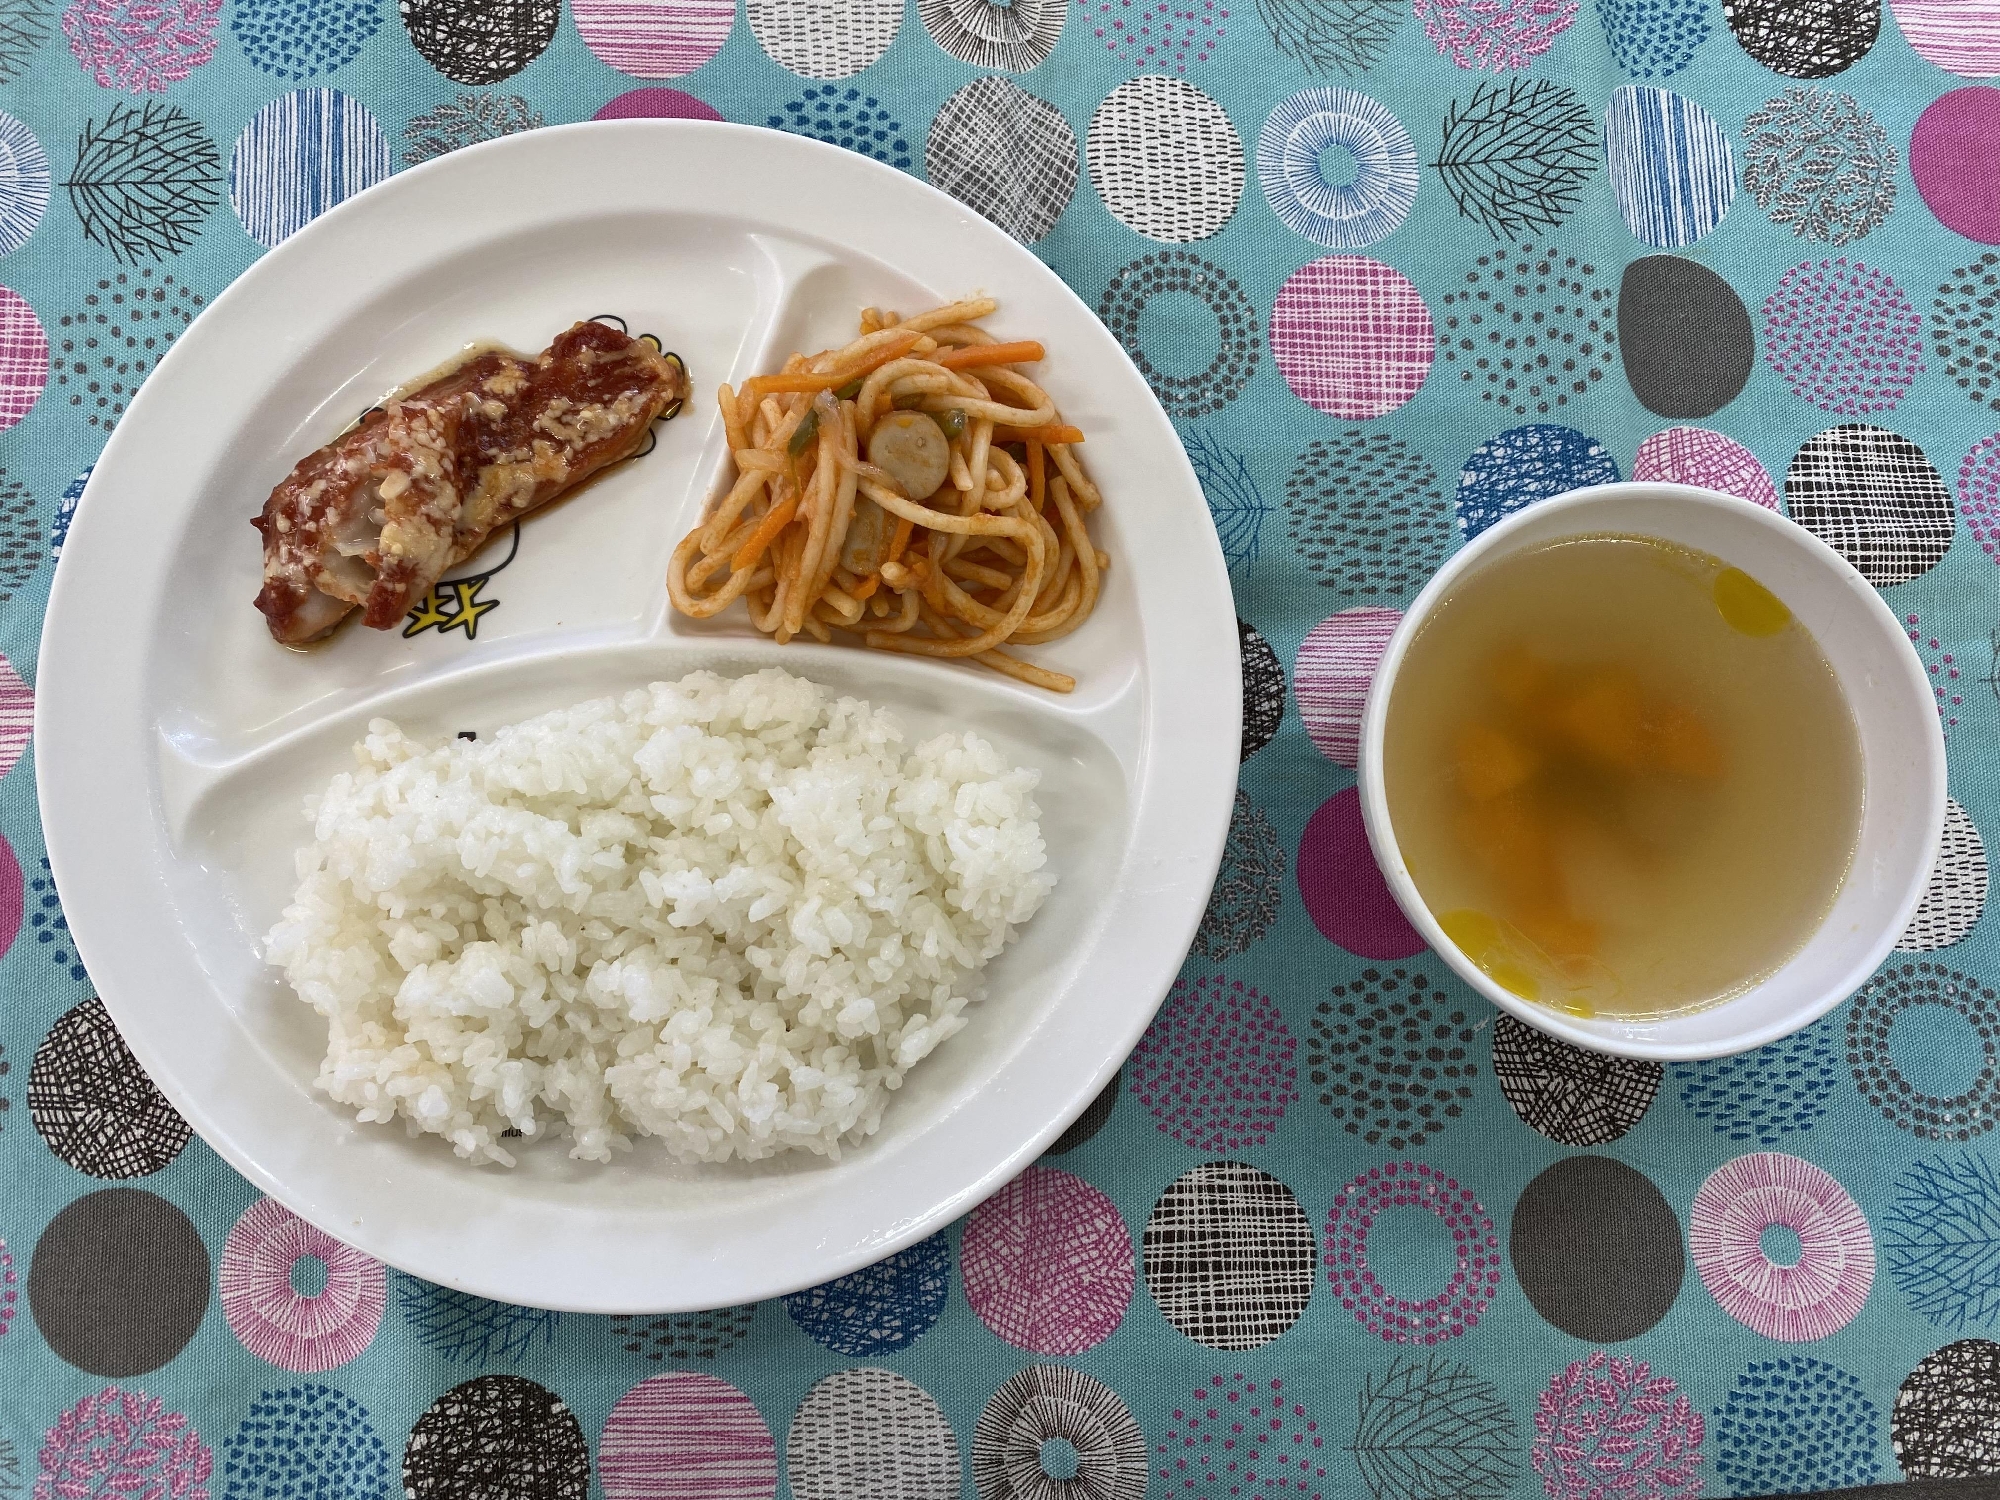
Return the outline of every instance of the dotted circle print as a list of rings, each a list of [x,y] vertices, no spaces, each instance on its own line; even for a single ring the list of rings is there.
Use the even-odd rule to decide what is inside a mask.
[[[238,0],[231,8],[231,25],[246,56],[258,69],[293,82],[334,70],[353,60],[380,24],[380,10],[373,0]]]
[[[498,83],[521,71],[543,53],[553,39],[561,14],[560,0],[398,0],[401,18],[413,46],[429,64],[446,77],[463,85],[482,86]]]
[[[1957,944],[1970,932],[1983,912],[1989,886],[1989,871],[1983,840],[1968,813],[1955,799],[1948,799],[1940,849],[1919,907],[1896,945],[1901,952],[1930,952]]]
[[[1177,980],[1162,1007],[1128,1060],[1128,1083],[1133,1099],[1154,1115],[1160,1129],[1194,1150],[1215,1152],[1265,1144],[1297,1094],[1296,1044],[1274,1001],[1258,991],[1216,975]]]
[[[1019,1371],[1002,1384],[982,1409],[972,1436],[971,1463],[975,1492],[983,1500],[1143,1500],[1147,1483],[1148,1456],[1145,1436],[1118,1393],[1091,1376],[1062,1365],[1035,1365]],[[1066,1477],[1050,1473],[1042,1460],[1045,1445],[1066,1443],[1073,1455],[1074,1471]]]
[[[1607,372],[1616,340],[1612,294],[1591,264],[1555,249],[1523,245],[1512,251],[1496,251],[1479,257],[1464,274],[1461,285],[1441,298],[1438,353],[1483,400],[1522,415],[1547,414],[1587,392]]]
[[[1882,126],[1847,93],[1793,86],[1760,106],[1745,119],[1743,185],[1775,224],[1803,237],[1842,247],[1880,227],[1894,209],[1899,155]]]
[[[1878,426],[1846,423],[1808,438],[1793,458],[1783,481],[1790,517],[1829,544],[1876,586],[1902,584],[1922,575],[1942,560],[1951,543],[1954,527],[1952,499],[1940,474],[1915,442]]]
[[[967,1299],[976,1315],[1002,1340],[1029,1353],[1065,1356],[1082,1353],[1107,1339],[1122,1320],[1134,1289],[1135,1267],[1129,1233],[1114,1203],[1078,1176],[1035,1165],[967,1217],[961,1245],[962,1271]]]
[[[219,1269],[219,1297],[229,1326],[249,1352],[285,1370],[306,1374],[335,1368],[358,1357],[375,1337],[386,1302],[386,1276],[382,1264],[327,1235],[267,1197],[252,1205],[235,1224],[225,1242]],[[302,1264],[320,1285],[309,1293],[298,1288]]]
[[[1944,650],[1941,639],[1922,630],[1922,616],[1908,612],[1904,617],[1907,637],[1916,649],[1929,677],[1933,680],[1933,694],[1947,739],[1959,723],[1955,710],[1963,707],[1964,701],[1960,685],[1962,674],[1954,653]]]
[[[1314,747],[1337,764],[1353,768],[1358,761],[1361,719],[1368,691],[1390,639],[1403,617],[1398,610],[1359,608],[1340,612],[1312,627],[1302,642],[1293,665],[1293,691],[1300,715]]]
[[[1798,265],[1785,273],[1764,305],[1764,356],[1767,364],[1801,398],[1836,415],[1861,415],[1890,410],[1901,400],[1924,367],[1921,319],[1899,287],[1885,273],[1843,259]]]
[[[224,1447],[221,1494],[228,1500],[299,1500],[301,1475],[313,1475],[311,1482],[322,1495],[381,1496],[391,1480],[391,1454],[376,1432],[367,1409],[346,1394],[322,1385],[308,1383],[262,1393]]]
[[[820,0],[803,6],[794,0],[745,0],[746,18],[759,45],[773,62],[793,73],[810,79],[833,80],[848,78],[878,61],[895,39],[903,18],[903,0]]]
[[[1274,360],[1294,394],[1318,411],[1347,421],[1383,416],[1407,403],[1422,386],[1433,360],[1435,333],[1431,313],[1414,285],[1399,270],[1364,256],[1335,256],[1312,261],[1291,275],[1277,295],[1271,315],[1270,340]]]
[[[49,342],[42,324],[27,301],[11,289],[0,287],[0,432],[14,427],[33,408],[47,382],[49,370]]]
[[[1662,249],[1686,248],[1713,230],[1727,212],[1736,191],[1734,156],[1727,134],[1706,108],[1683,96],[1657,87],[1625,86],[1614,91],[1606,108],[1604,142],[1607,170],[1616,204],[1631,233],[1645,243]]]
[[[1875,1256],[1868,1222],[1845,1189],[1822,1169],[1800,1158],[1775,1151],[1742,1156],[1712,1172],[1694,1198],[1689,1220],[1689,1246],[1700,1279],[1726,1313],[1763,1336],[1786,1343],[1824,1338],[1851,1322],[1865,1303],[1874,1276]],[[1762,1248],[1762,1234],[1775,1226],[1795,1233],[1800,1247],[1795,1263],[1779,1264]]]
[[[1909,1479],[1962,1478],[2000,1473],[2000,1345],[1985,1339],[1966,1339],[1946,1346],[1923,1359],[1901,1384],[1891,1412],[1890,1439],[1898,1461]]]
[[[192,1137],[190,1128],[147,1077],[117,1031],[100,999],[90,999],[72,1008],[56,1021],[35,1051],[28,1092],[31,1121],[52,1153],[74,1169],[100,1179],[123,1180],[157,1173],[176,1159]]]
[[[1426,944],[1396,904],[1372,856],[1361,815],[1357,789],[1350,787],[1329,798],[1313,813],[1301,837],[1296,864],[1298,884],[1307,911],[1322,936],[1358,957],[1383,961],[1404,960],[1424,950]]]
[[[1186,250],[1153,253],[1131,262],[1113,276],[1098,306],[1099,316],[1123,346],[1170,415],[1191,419],[1219,411],[1240,395],[1257,368],[1261,336],[1256,310],[1235,278],[1216,265]],[[1187,294],[1203,303],[1214,324],[1202,334],[1188,333],[1188,342],[1213,341],[1217,351],[1201,370],[1185,374],[1173,373],[1151,357],[1142,342],[1142,320],[1153,300],[1167,294]]]
[[[47,208],[51,186],[51,175],[47,156],[31,130],[14,116],[0,112],[0,255],[11,253],[29,240]]]
[[[1310,444],[1300,455],[1285,485],[1288,527],[1297,557],[1319,584],[1350,600],[1401,604],[1414,595],[1441,564],[1452,543],[1453,521],[1435,469],[1417,452],[1392,434],[1375,430],[1353,429]]]
[[[1274,649],[1257,629],[1239,617],[1238,621],[1243,691],[1243,720],[1240,761],[1245,762],[1271,742],[1280,727],[1287,696],[1285,674]]]
[[[40,498],[28,484],[0,470],[0,605],[13,597],[17,591],[40,571],[44,555]],[[17,867],[8,856],[0,856],[0,955],[4,955],[18,926],[21,889]],[[11,884],[4,870],[15,869]]]
[[[1399,1152],[1421,1146],[1462,1115],[1479,1069],[1470,1054],[1476,1031],[1464,1009],[1432,974],[1398,967],[1385,972],[1370,967],[1355,980],[1332,987],[1331,998],[1317,1005],[1306,1057],[1309,1084],[1321,1090],[1319,1101],[1347,1131],[1367,1144]]]
[[[11,1327],[18,1308],[19,1296],[19,1280],[12,1253],[4,1241],[0,1241],[0,1336],[4,1336]]]
[[[1337,250],[1359,250],[1383,238],[1400,226],[1415,203],[1419,182],[1418,158],[1412,137],[1387,107],[1366,95],[1344,88],[1311,88],[1288,97],[1273,110],[1260,132],[1257,151],[1259,181],[1274,213],[1291,230],[1320,245]],[[1327,152],[1337,150],[1352,160],[1352,174],[1346,181],[1329,182],[1321,164]]]
[[[776,1445],[755,1404],[738,1387],[706,1374],[676,1372],[650,1376],[618,1399],[606,1421],[598,1445],[598,1477],[606,1500],[770,1500],[777,1492]]]
[[[1952,381],[1976,403],[2000,412],[2000,253],[1990,253],[1952,272],[1951,279],[1939,288],[1932,315],[1932,337],[1934,350]]]
[[[1680,483],[1717,490],[1775,510],[1779,504],[1777,488],[1763,464],[1746,446],[1722,434],[1699,427],[1674,427],[1653,435],[1641,442],[1631,470],[1634,481]]]
[[[752,1304],[714,1310],[664,1315],[614,1315],[610,1332],[623,1349],[653,1362],[711,1360],[740,1344],[750,1332],[756,1309]]]
[[[111,1188],[88,1193],[67,1205],[47,1225],[36,1244],[28,1273],[28,1300],[38,1330],[56,1355],[89,1374],[118,1378],[145,1374],[166,1364],[181,1352],[198,1328],[208,1305],[211,1261],[200,1235],[182,1210],[156,1194],[132,1188]]]
[[[1547,1035],[1503,1013],[1495,1019],[1492,1040],[1492,1068],[1506,1101],[1523,1124],[1559,1144],[1576,1147],[1605,1145],[1623,1138],[1646,1114],[1658,1092],[1665,1071],[1660,1063],[1601,1055]]]
[[[1724,18],[1740,46],[1753,60],[1779,74],[1800,79],[1826,78],[1840,73],[1870,52],[1879,37],[1881,21],[1881,0],[1724,0]]]
[[[1156,68],[1184,76],[1191,64],[1205,63],[1227,31],[1221,23],[1230,13],[1212,0],[1203,0],[1187,9],[1179,8],[1187,0],[1142,0],[1141,8],[1133,12],[1129,0],[1097,0],[1093,37],[1104,44],[1106,51],[1128,67],[1139,69]]]
[[[580,37],[597,59],[622,72],[639,78],[677,78],[692,72],[715,57],[729,37],[735,18],[734,0],[572,0],[572,15]]]
[[[1038,241],[1052,229],[1073,196],[1078,176],[1076,136],[1060,110],[1004,78],[990,75],[967,84],[944,101],[931,125],[925,146],[925,170],[929,181],[1026,244]]]
[[[236,140],[230,163],[230,202],[248,234],[264,246],[275,246],[321,213],[390,175],[393,165],[390,145],[377,120],[363,105],[334,89],[307,89],[290,93],[261,108]]]
[[[1120,1089],[1121,1072],[1114,1071],[1110,1079],[1085,1108],[1043,1153],[1050,1156],[1064,1155],[1079,1148],[1097,1136],[1112,1115]]]
[[[1980,1155],[1967,1153],[1919,1160],[1896,1180],[1894,1200],[1880,1221],[1881,1248],[1900,1290],[1914,1311],[1938,1326],[1956,1330],[1989,1324],[2000,1311],[2000,1279],[1994,1275],[1996,1257],[2000,1257],[2000,1170]]]
[[[156,363],[202,308],[203,296],[173,276],[145,267],[98,277],[79,305],[57,318],[51,372],[58,402],[64,398],[87,425],[108,434]]]
[[[184,1414],[167,1410],[161,1398],[112,1386],[69,1407],[45,1433],[39,1455],[41,1471],[33,1490],[37,1497],[70,1496],[205,1496],[213,1468],[213,1453]]]
[[[1369,1169],[1346,1185],[1335,1198],[1325,1229],[1325,1258],[1335,1295],[1367,1330],[1388,1342],[1434,1344],[1474,1328],[1499,1289],[1501,1256],[1493,1223],[1474,1195],[1449,1177],[1423,1164],[1404,1161]],[[1368,1241],[1382,1213],[1393,1208],[1420,1208],[1438,1217],[1452,1238],[1454,1267],[1443,1288],[1421,1299],[1400,1297],[1386,1290],[1369,1264]]]
[[[782,112],[768,116],[768,126],[836,145],[904,170],[911,168],[911,148],[901,123],[874,97],[852,87],[829,84],[805,90],[802,96],[783,105]]]
[[[1537,1400],[1529,1459],[1550,1500],[1598,1500],[1611,1495],[1645,1496],[1650,1500],[1694,1500],[1705,1488],[1700,1470],[1705,1423],[1673,1378],[1655,1373],[1649,1363],[1597,1351],[1557,1372]]]
[[[1091,118],[1086,146],[1092,181],[1109,212],[1134,233],[1168,243],[1185,243],[1215,235],[1234,214],[1242,191],[1245,171],[1243,145],[1222,106],[1179,77],[1148,74],[1123,83],[1102,101]]]
[[[1221,865],[1190,952],[1217,962],[1244,953],[1268,932],[1280,909],[1287,864],[1284,848],[1268,815],[1238,789]]]
[[[79,67],[101,87],[135,94],[164,93],[170,84],[182,82],[214,56],[222,0],[70,0],[61,17],[62,30]]]
[[[1750,1052],[1674,1067],[1684,1107],[1728,1141],[1774,1145],[1788,1135],[1812,1129],[1822,1117],[1841,1078],[1841,1018],[1836,1014],[1792,1035]]]
[[[905,1378],[885,1369],[863,1367],[840,1371],[815,1382],[796,1410],[787,1433],[785,1458],[788,1481],[796,1500],[850,1500],[857,1496],[895,1496],[899,1500],[957,1500],[962,1484],[957,1440],[941,1409],[929,1394]]]
[[[1167,1321],[1193,1341],[1219,1350],[1247,1350],[1267,1344],[1294,1326],[1307,1304],[1316,1278],[1316,1247],[1311,1223],[1286,1184],[1257,1168],[1237,1162],[1211,1162],[1191,1170],[1170,1185],[1151,1211],[1143,1236],[1143,1258],[1147,1289]]]
[[[1413,10],[1435,50],[1461,68],[1497,72],[1524,69],[1553,45],[1555,38],[1568,28],[1578,11],[1577,0],[1414,0]]]
[[[1336,1491],[1329,1476],[1325,1436],[1307,1408],[1286,1393],[1284,1380],[1252,1381],[1239,1373],[1226,1379],[1218,1374],[1195,1386],[1172,1412],[1172,1421],[1155,1449],[1156,1471],[1166,1494],[1181,1500],[1236,1500],[1255,1495],[1294,1500],[1329,1500]]]
[[[1640,79],[1670,76],[1686,67],[1709,34],[1710,25],[1706,7],[1695,0],[1600,0],[1597,9],[1612,56],[1623,73]]]
[[[1891,11],[1905,40],[1921,56],[1943,70],[1970,78],[2000,77],[2000,5],[1993,0],[1890,0]]]
[[[655,87],[636,89],[614,97],[595,112],[593,118],[599,120],[645,118],[695,119],[720,121],[724,118],[719,110],[694,96],[679,90]]]
[[[1661,254],[1642,257],[1627,266],[1621,279],[1617,307],[1617,338],[1627,379],[1635,396],[1651,413],[1670,418],[1703,417],[1723,408],[1741,393],[1755,364],[1755,339],[1747,309],[1727,280],[1709,268],[1685,257]]]
[[[589,1449],[577,1419],[560,1397],[537,1382],[518,1376],[493,1374],[462,1382],[437,1399],[416,1421],[404,1451],[401,1482],[408,1500],[586,1500],[589,1486]]]
[[[1996,142],[2000,142],[2000,88],[1968,87],[1948,92],[1925,109],[1913,129],[1910,146],[1910,170],[1921,197],[1940,225],[1981,244],[2000,244],[2000,201],[1991,190],[1990,158]]]
[[[1464,538],[1468,541],[1505,517],[1535,502],[1575,488],[1617,481],[1620,476],[1616,462],[1597,440],[1564,425],[1536,424],[1505,431],[1475,447],[1460,473],[1455,509]]]
[[[1974,539],[1988,556],[2000,563],[2000,432],[1976,442],[1958,467],[1957,494],[1960,510]]]
[[[2000,1009],[1993,990],[1941,965],[1921,962],[1886,966],[1854,997],[1847,1023],[1847,1059],[1862,1097],[1894,1124],[1924,1139],[1964,1142],[1991,1130],[2000,1116]],[[1891,1047],[1892,1032],[1905,1013],[1922,1006],[1944,1006],[1959,1013],[1977,1037],[1976,1072],[1965,1089],[1949,1097],[1924,1091],[1905,1074]]]
[[[1815,1492],[1871,1483],[1879,1476],[1874,1452],[1879,1414],[1854,1375],[1822,1361],[1800,1356],[1753,1362],[1737,1380],[1716,1418],[1716,1471],[1732,1494]]]
[[[991,0],[919,0],[918,13],[925,27],[938,46],[958,60],[978,68],[1023,74],[1037,67],[1050,56],[1060,38],[1067,18],[1068,0],[1021,0],[1007,5]]]
[[[1613,1343],[1640,1336],[1661,1321],[1679,1292],[1686,1267],[1678,1221],[1659,1189],[1641,1172],[1613,1158],[1586,1155],[1561,1159],[1534,1177],[1517,1202],[1511,1223],[1510,1252],[1517,1279],[1539,1314],[1559,1330],[1592,1343]]]
[[[871,1356],[905,1348],[936,1322],[948,1299],[951,1255],[943,1234],[936,1234],[856,1272],[785,1297],[785,1306],[793,1321],[817,1342],[845,1356]]]

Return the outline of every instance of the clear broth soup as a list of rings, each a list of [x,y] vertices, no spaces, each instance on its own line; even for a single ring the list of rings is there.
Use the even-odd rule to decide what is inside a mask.
[[[1576,1014],[1652,1018],[1707,1007],[1755,985],[1799,950],[1823,920],[1847,875],[1862,816],[1862,761],[1855,719],[1817,642],[1773,594],[1718,558],[1647,537],[1603,534],[1517,552],[1471,572],[1435,610],[1408,648],[1387,713],[1384,783],[1401,854],[1424,901],[1460,950],[1507,990]]]

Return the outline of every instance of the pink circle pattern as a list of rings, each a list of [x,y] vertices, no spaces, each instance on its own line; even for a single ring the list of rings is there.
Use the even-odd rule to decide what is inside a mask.
[[[0,835],[0,957],[4,957],[11,948],[19,932],[25,909],[25,887],[23,873],[11,844]]]
[[[606,65],[633,76],[647,78],[679,77],[691,73],[714,58],[728,39],[736,16],[733,0],[574,0],[571,11],[580,37],[592,53]]]
[[[1957,498],[1972,537],[1988,556],[2000,563],[2000,432],[1974,443],[1960,465],[1957,478]]]
[[[1155,1446],[1156,1472],[1167,1496],[1190,1500],[1242,1500],[1253,1495],[1282,1496],[1295,1500],[1324,1500],[1330,1489],[1324,1435],[1305,1407],[1284,1394],[1284,1381],[1276,1378],[1260,1383],[1237,1373],[1227,1379],[1218,1374],[1192,1390],[1185,1405],[1175,1410],[1164,1438]]]
[[[1323,755],[1338,764],[1351,768],[1357,765],[1362,712],[1375,671],[1402,616],[1398,610],[1359,608],[1339,612],[1311,628],[1295,656],[1293,679],[1295,699],[1311,742]]]
[[[1980,244],[2000,244],[2000,195],[1992,192],[1992,159],[1996,144],[2000,144],[2000,89],[1976,86],[1950,90],[1926,108],[1913,127],[1909,156],[1910,172],[1927,207],[1944,227]]]
[[[1676,483],[1702,487],[1733,495],[1773,510],[1779,509],[1778,491],[1768,472],[1750,449],[1726,436],[1705,428],[1683,426],[1668,429],[1646,438],[1637,449],[1632,471],[1633,481]]]
[[[1316,928],[1327,940],[1360,957],[1382,960],[1404,959],[1425,950],[1425,942],[1396,903],[1372,855],[1361,813],[1358,791],[1351,786],[1328,799],[1312,814],[1300,839],[1295,866],[1300,895]]]
[[[1106,1340],[1122,1321],[1135,1287],[1136,1269],[1130,1234],[1114,1202],[1084,1180],[1055,1169],[1033,1166],[968,1216],[961,1244],[962,1274],[968,1303],[984,1324],[1008,1344],[1038,1355],[1066,1356],[1079,1354]]]
[[[28,301],[12,290],[0,286],[0,432],[13,427],[32,409],[46,385],[49,361],[49,346],[46,332]]]
[[[170,84],[183,81],[214,56],[222,0],[73,0],[62,16],[62,30],[79,65],[99,86],[136,94],[165,92]]]
[[[1706,1424],[1673,1378],[1653,1373],[1649,1364],[1597,1351],[1557,1372],[1537,1401],[1530,1461],[1550,1500],[1693,1500],[1704,1488],[1699,1465]]]
[[[1209,0],[1140,0],[1141,8],[1135,9],[1134,0],[1099,0],[1095,36],[1125,65],[1184,75],[1190,63],[1204,63],[1227,32],[1223,25],[1231,13]]]
[[[18,1294],[18,1278],[11,1252],[4,1241],[0,1241],[0,1337],[8,1331],[17,1310]]]
[[[1953,653],[1944,649],[1941,640],[1924,632],[1920,615],[1912,612],[1905,617],[1906,632],[1934,684],[1933,692],[1946,736],[1959,725],[1957,713],[1964,703],[1960,668]]]
[[[1765,303],[1764,359],[1798,396],[1822,409],[1842,416],[1888,411],[1901,400],[1924,367],[1922,320],[1900,288],[1884,273],[1845,259],[1800,264],[1787,271]]]
[[[1328,256],[1308,263],[1288,278],[1274,302],[1269,335],[1274,358],[1291,391],[1317,410],[1345,421],[1380,417],[1406,404],[1424,383],[1435,352],[1432,316],[1417,288],[1397,269],[1367,256]]]
[[[1726,1313],[1755,1332],[1774,1340],[1797,1343],[1822,1338],[1845,1326],[1860,1312],[1874,1279],[1875,1255],[1867,1219],[1845,1189],[1819,1166],[1783,1153],[1765,1152],[1741,1156],[1712,1172],[1696,1195],[1689,1216],[1689,1250],[1702,1281]],[[1760,1245],[1763,1232],[1774,1225],[1791,1229],[1801,1241],[1797,1263],[1788,1266],[1775,1263]]]
[[[644,118],[670,118],[720,121],[724,118],[721,112],[701,99],[682,91],[668,88],[640,88],[616,96],[598,109],[592,117],[597,120]]]
[[[160,1398],[110,1385],[97,1395],[84,1397],[65,1411],[46,1432],[39,1454],[40,1472],[32,1492],[33,1500],[70,1500],[74,1497],[120,1496],[138,1500],[208,1500],[214,1455],[185,1415],[166,1410]]]
[[[1554,41],[1573,21],[1579,8],[1578,0],[1414,0],[1414,10],[1434,48],[1463,69],[1501,72],[1525,68],[1553,45]]]
[[[1265,1145],[1297,1094],[1296,1043],[1273,1000],[1254,989],[1216,974],[1175,982],[1164,1004],[1128,1060],[1126,1078],[1132,1097],[1154,1115],[1160,1129],[1185,1145],[1207,1153]]]
[[[778,1475],[775,1442],[757,1407],[742,1390],[718,1378],[689,1371],[659,1374],[639,1383],[617,1401],[604,1425],[598,1451],[598,1474],[606,1500],[769,1500],[776,1492]]]
[[[336,1240],[267,1197],[249,1207],[226,1237],[218,1273],[219,1298],[228,1324],[249,1353],[296,1374],[325,1371],[353,1360],[369,1346],[379,1326],[386,1300],[385,1273],[382,1264]],[[325,1266],[325,1286],[313,1296],[297,1292],[290,1278],[297,1261],[315,1256]]]
[[[1364,1327],[1387,1342],[1431,1345],[1461,1335],[1476,1325],[1500,1288],[1501,1252],[1493,1222],[1475,1196],[1448,1175],[1420,1163],[1402,1160],[1367,1170],[1344,1187],[1334,1200],[1325,1230],[1325,1258],[1334,1292]],[[1373,1274],[1367,1258],[1368,1238],[1379,1216],[1388,1208],[1417,1207],[1437,1215],[1454,1238],[1456,1266],[1444,1289],[1423,1300],[1403,1299],[1388,1292]]]

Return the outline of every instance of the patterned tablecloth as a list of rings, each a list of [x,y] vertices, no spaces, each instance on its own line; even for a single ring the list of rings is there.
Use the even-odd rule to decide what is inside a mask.
[[[1982,833],[1999,821],[2000,88],[1994,0],[1157,0],[744,0],[475,0],[0,0],[0,909],[0,1497],[675,1497],[1422,1497],[1658,1500],[2000,1471],[2000,968]],[[229,279],[323,208],[408,165],[507,131],[629,114],[723,117],[819,137],[922,175],[1031,243],[1116,331],[1178,423],[1233,569],[1246,685],[1242,786],[1221,880],[1183,977],[1119,1080],[1038,1165],[961,1223],[871,1269],[770,1304],[675,1317],[581,1317],[487,1303],[386,1270],[263,1200],[201,1144],[136,1069],[75,957],[42,854],[27,747],[41,612],[86,468],[160,352]],[[1351,774],[1362,689],[1398,609],[1463,538],[1555,490],[1623,476],[1692,480],[1784,508],[1883,588],[1933,677],[1954,768],[1944,859],[1900,953],[1823,1024],[1751,1056],[1664,1069],[1578,1053],[1497,1016],[1421,948],[1367,858]]]

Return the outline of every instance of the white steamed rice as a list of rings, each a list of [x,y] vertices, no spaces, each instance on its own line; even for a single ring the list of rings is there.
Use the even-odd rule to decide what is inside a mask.
[[[705,672],[545,714],[477,740],[422,746],[379,718],[356,750],[357,766],[306,803],[315,841],[298,856],[300,887],[267,940],[267,956],[329,1025],[318,1087],[362,1118],[446,1137],[462,1158],[512,1165],[505,1130],[530,1140],[566,1130],[575,1157],[605,1162],[637,1136],[657,1136],[680,1162],[756,1159],[796,1147],[831,1156],[873,1131],[906,1072],[961,1027],[974,978],[1051,891],[1031,771],[1012,767],[972,732],[945,733],[907,750],[892,716],[776,669],[733,680]]]

